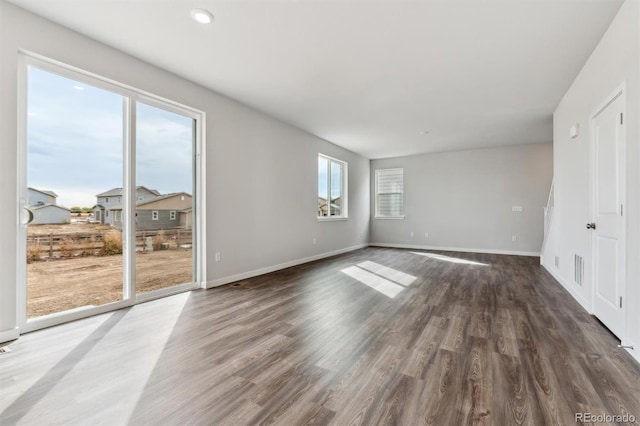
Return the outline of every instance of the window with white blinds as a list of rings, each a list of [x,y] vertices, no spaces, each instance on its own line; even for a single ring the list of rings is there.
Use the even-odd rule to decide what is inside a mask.
[[[393,169],[384,169],[376,170],[375,175],[376,199],[375,217],[380,218],[404,218],[403,194],[404,178],[403,168],[395,168]]]

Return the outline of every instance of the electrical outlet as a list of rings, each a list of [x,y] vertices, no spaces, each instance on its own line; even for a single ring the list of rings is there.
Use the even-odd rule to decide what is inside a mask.
[[[217,262],[221,261],[221,253],[217,252],[215,254],[215,261]]]
[[[315,245],[316,243],[316,238],[313,238],[312,240],[312,244]]]
[[[512,239],[511,237],[512,242],[516,242],[517,241],[517,237],[516,235],[512,235]]]
[[[426,231],[424,234],[425,239],[426,238],[428,238],[428,234],[429,235]]]
[[[410,233],[411,238],[412,237],[414,237],[414,233],[412,230]]]

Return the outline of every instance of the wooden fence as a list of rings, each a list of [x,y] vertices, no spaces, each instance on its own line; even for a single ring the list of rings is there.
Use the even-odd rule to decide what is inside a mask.
[[[114,254],[114,248],[122,250],[122,236],[120,231],[113,229],[103,231],[70,233],[60,234],[52,233],[41,235],[29,235],[27,239],[27,255],[28,261],[35,261],[48,259],[67,258],[81,256],[98,256],[110,254]],[[187,249],[192,247],[192,229],[165,229],[163,230],[146,230],[136,232],[136,251],[146,251],[148,246],[147,241],[148,237],[154,250],[179,249]],[[110,250],[105,249],[110,243]]]

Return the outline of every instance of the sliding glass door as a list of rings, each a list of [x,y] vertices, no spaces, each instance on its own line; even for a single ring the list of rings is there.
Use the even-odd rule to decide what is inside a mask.
[[[26,178],[26,194],[23,214],[29,215],[26,243],[27,317],[32,318],[111,303],[123,300],[123,270],[122,229],[111,226],[113,217],[108,215],[110,207],[121,205],[123,181],[123,111],[124,99],[121,95],[35,67],[28,67]],[[106,193],[108,197],[100,197],[99,193]]]
[[[26,331],[133,304],[139,301],[194,288],[202,273],[197,262],[199,209],[199,129],[202,113],[48,61],[25,55],[23,59],[20,153],[20,257],[25,260],[18,265],[21,288],[21,328]]]
[[[138,294],[171,287],[194,281],[193,241],[194,161],[193,151],[195,138],[194,119],[161,108],[143,103],[137,103],[136,108],[136,211],[135,215],[136,237],[136,290]]]

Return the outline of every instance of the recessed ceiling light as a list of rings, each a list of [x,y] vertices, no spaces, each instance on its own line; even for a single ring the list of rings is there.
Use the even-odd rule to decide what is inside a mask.
[[[203,9],[195,9],[191,10],[191,15],[194,20],[199,23],[204,24],[208,24],[212,22],[214,18],[212,14],[208,11]]]

